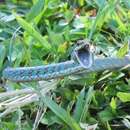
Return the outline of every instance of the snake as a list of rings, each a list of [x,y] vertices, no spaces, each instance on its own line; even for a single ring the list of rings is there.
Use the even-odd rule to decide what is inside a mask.
[[[59,78],[70,75],[83,73],[87,74],[86,73],[101,71],[109,69],[116,69],[124,67],[130,66],[130,57],[129,55],[124,57],[125,58],[112,58],[114,57],[100,58],[94,59],[94,56],[89,43],[85,40],[78,40],[77,45],[74,49],[71,56],[71,60],[59,63],[54,63],[46,65],[30,67],[21,67],[13,68],[9,67],[3,70],[3,77],[6,79],[16,82],[27,82],[34,81],[49,80]]]

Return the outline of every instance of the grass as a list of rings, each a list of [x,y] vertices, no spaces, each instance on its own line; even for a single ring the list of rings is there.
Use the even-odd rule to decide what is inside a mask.
[[[66,1],[68,0],[29,0],[31,1],[24,0],[20,1],[16,0],[7,0],[0,4],[0,118],[0,130],[16,130],[14,129],[23,130],[82,130],[86,128],[88,130],[93,130],[97,123],[96,130],[126,130],[130,129],[130,116],[129,118],[130,110],[129,111],[130,103],[130,76],[129,71],[119,70],[111,72],[107,70],[104,72],[90,74],[83,77],[80,76],[76,77],[65,77],[56,81],[50,82],[45,81],[32,83],[16,83],[2,79],[2,71],[7,67],[32,66],[48,64],[56,62],[61,62],[70,59],[71,53],[74,45],[77,40],[87,38],[96,48],[95,55],[106,56],[104,57],[111,56],[123,57],[128,53],[129,49],[128,43],[130,36],[130,4],[129,0],[74,0]],[[8,96],[2,97],[3,92],[9,92]],[[38,96],[40,97],[38,101]]]

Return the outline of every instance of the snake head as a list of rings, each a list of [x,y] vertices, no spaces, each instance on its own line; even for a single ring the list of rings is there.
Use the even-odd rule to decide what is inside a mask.
[[[73,59],[75,60],[76,59],[81,66],[86,69],[92,66],[93,62],[93,55],[90,48],[90,43],[89,45],[88,41],[84,40],[81,40],[77,41],[77,46],[74,50],[73,53]]]

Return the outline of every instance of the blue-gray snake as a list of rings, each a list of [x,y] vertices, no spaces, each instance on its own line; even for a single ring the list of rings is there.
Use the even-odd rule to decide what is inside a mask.
[[[83,42],[83,44],[76,48],[73,53],[73,58],[69,61],[58,63],[41,66],[31,67],[26,67],[10,68],[6,68],[3,72],[3,77],[12,81],[19,82],[33,81],[48,80],[66,76],[74,74],[82,73],[86,73],[93,72],[101,71],[109,69],[110,70],[114,69],[114,70],[119,68],[126,67],[130,65],[130,56],[127,56],[123,58],[114,58],[110,57],[106,58],[101,58],[93,59],[93,55],[90,50],[90,46],[89,45],[85,43],[85,45]]]

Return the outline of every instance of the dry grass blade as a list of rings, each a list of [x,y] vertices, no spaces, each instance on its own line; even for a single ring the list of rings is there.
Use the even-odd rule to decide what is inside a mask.
[[[39,94],[38,96],[35,90],[23,89],[25,90],[20,90],[12,91],[12,92],[10,95],[9,92],[2,93],[1,96],[2,94],[1,99],[2,99],[3,96],[3,98],[5,100],[0,103],[0,110],[4,110],[5,111],[1,113],[0,116],[1,117],[2,117],[14,111],[19,107],[22,107],[29,104],[33,102],[35,102],[39,100]],[[50,91],[51,90],[55,89],[57,85],[57,81],[48,82],[46,81],[41,81],[40,84],[41,93],[44,95]],[[4,96],[2,95],[6,96],[6,98],[9,97],[8,98],[10,99],[7,99],[6,100]]]

